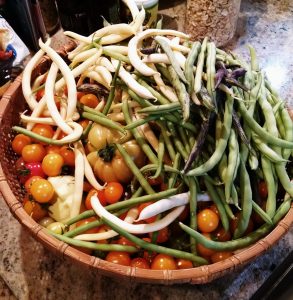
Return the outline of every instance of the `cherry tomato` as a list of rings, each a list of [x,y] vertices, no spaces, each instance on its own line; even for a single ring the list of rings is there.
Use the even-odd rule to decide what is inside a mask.
[[[61,146],[53,145],[49,145],[45,147],[47,155],[48,154],[53,153],[57,153],[59,154],[61,148],[59,147]]]
[[[104,191],[104,193],[107,203],[112,204],[118,202],[121,197],[123,194],[124,190],[122,185],[118,182],[109,182],[105,188]]]
[[[225,230],[222,226],[218,228],[212,233],[213,240],[220,241],[222,242],[231,240],[231,234],[229,230],[227,231],[225,231]]]
[[[230,252],[218,252],[214,253],[211,257],[210,256],[212,263],[216,263],[217,262],[222,261],[232,256],[233,254]]]
[[[80,103],[81,103],[89,107],[94,108],[99,104],[99,101],[97,97],[93,94],[86,94],[84,95],[79,99]]]
[[[75,166],[75,155],[73,150],[67,146],[62,146],[60,149],[60,154],[63,158],[64,162],[65,165],[72,166],[72,167]]]
[[[218,226],[219,222],[219,218],[217,214],[213,211],[212,210],[207,208],[208,209],[204,209],[197,214],[197,219],[198,229],[202,232],[208,233],[214,231]]]
[[[126,238],[122,236],[117,240],[116,239],[115,244],[125,245],[128,246],[132,246],[136,247],[137,245],[131,241]]]
[[[259,194],[262,199],[266,199],[268,195],[268,191],[266,182],[264,181],[260,181],[258,185],[258,190]]]
[[[81,126],[82,126],[84,130],[86,129],[89,123],[89,120],[85,119],[83,119],[78,122]]]
[[[181,259],[176,259],[177,269],[186,269],[193,268],[193,263],[189,260],[183,259],[179,258]]]
[[[14,152],[20,155],[22,154],[22,150],[24,147],[25,146],[31,144],[32,141],[31,138],[23,134],[19,134],[15,136],[12,142],[12,148]]]
[[[34,200],[40,203],[46,203],[50,201],[53,198],[54,194],[54,189],[52,185],[48,180],[44,179],[40,179],[34,182],[33,182],[30,188],[31,194],[33,196]]]
[[[159,254],[155,256],[151,264],[151,269],[156,270],[175,270],[177,269],[177,265],[175,259],[172,257],[168,255],[164,254]]]
[[[17,173],[21,183],[25,183],[30,177],[35,176],[39,176],[43,178],[47,175],[42,171],[41,163],[39,162],[34,162],[32,163],[24,163],[22,167],[17,168]]]
[[[215,253],[216,251],[207,248],[201,244],[197,243],[196,247],[197,249],[198,254],[201,256],[205,257],[209,257]],[[211,239],[211,235],[208,233],[203,233],[203,234],[206,238]]]
[[[163,183],[163,180],[161,176],[159,176],[156,178],[148,177],[147,180],[149,184],[153,186],[160,185]]]
[[[45,92],[44,88],[40,89],[39,89],[36,94],[36,100],[39,101],[40,101],[43,96],[44,96]]]
[[[126,252],[116,251],[112,251],[108,253],[105,259],[106,261],[122,265],[126,266],[130,266],[131,260],[130,255]]]
[[[156,252],[150,251],[145,250],[143,253],[143,258],[147,260],[147,262],[151,263],[153,259],[157,254]],[[148,237],[143,238],[141,239],[143,240],[150,243],[151,241],[152,240]]]
[[[92,188],[88,193],[85,200],[85,206],[88,210],[92,209],[91,200],[91,198],[96,192],[102,206],[106,206],[107,204],[107,202],[104,194],[104,190],[98,191]]]
[[[135,258],[131,260],[130,266],[132,267],[146,269],[150,269],[150,266],[147,260],[143,258],[137,257],[139,258]]]
[[[85,181],[84,180],[83,187],[83,191],[88,193],[93,187],[92,186],[89,182]]]
[[[94,217],[91,217],[87,218],[77,222],[76,225],[76,227],[80,227],[80,226],[88,224],[94,221],[96,221],[98,220]],[[100,228],[99,227],[95,227],[91,229],[89,229],[82,233],[90,234],[88,233],[98,233],[98,232]]]
[[[45,156],[42,162],[42,168],[44,172],[47,176],[56,176],[60,175],[62,170],[62,166],[64,165],[64,160],[62,156],[60,154],[56,153],[50,153]]]
[[[44,137],[48,138],[52,138],[54,134],[54,130],[53,130],[52,126],[45,124],[37,124],[32,128],[32,132],[33,132]]]
[[[41,162],[46,154],[46,151],[43,145],[39,144],[31,144],[24,146],[22,150],[22,156],[25,162]]]
[[[240,214],[240,212],[237,212],[235,215],[235,219],[231,220],[230,223],[230,230],[232,235],[234,235],[234,233],[238,225]],[[248,226],[244,234],[243,234],[244,236],[252,232],[254,228],[254,225],[252,219],[250,219],[248,225]]]
[[[23,205],[24,209],[28,215],[29,215],[36,221],[38,221],[47,216],[47,212],[39,203],[30,200],[26,197],[23,201]]]
[[[42,179],[43,179],[43,177],[37,176],[31,176],[25,183],[24,185],[25,189],[29,195],[31,193],[30,188],[31,190],[31,185],[36,181]]]
[[[154,203],[152,202],[147,202],[140,204],[138,207],[138,211],[139,215],[141,213],[143,209],[152,204]],[[156,221],[156,216],[151,217],[144,220],[143,221],[148,223],[152,223]]]
[[[220,217],[218,209],[216,205],[214,204],[213,204],[207,208],[211,209],[213,211]]]
[[[159,231],[156,242],[159,243],[163,243],[167,241],[169,237],[169,228],[167,227],[160,229]],[[150,237],[152,237],[153,233],[150,233]]]

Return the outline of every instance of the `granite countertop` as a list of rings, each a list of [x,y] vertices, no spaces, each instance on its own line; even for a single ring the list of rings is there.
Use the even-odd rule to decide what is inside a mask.
[[[69,260],[58,257],[51,253],[29,235],[12,216],[0,195],[0,299],[54,299],[89,299],[93,296],[97,299],[193,299],[247,299],[253,294],[293,248],[293,228],[288,232],[281,240],[263,255],[241,269],[211,283],[203,285],[179,285],[167,286],[133,283],[126,282],[98,275],[96,271],[75,265]],[[225,47],[245,57],[249,56],[246,44],[252,44],[257,52],[260,64],[283,99],[292,105],[293,85],[293,57],[291,48],[293,44],[293,2],[289,0],[242,0],[241,10],[234,39]],[[161,12],[165,14],[173,26],[183,30],[184,25],[181,21],[185,14],[185,1],[166,1],[160,0]]]

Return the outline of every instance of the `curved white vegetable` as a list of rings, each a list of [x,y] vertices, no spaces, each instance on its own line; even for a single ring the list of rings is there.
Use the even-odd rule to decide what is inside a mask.
[[[157,73],[152,69],[142,62],[138,54],[138,46],[142,41],[144,39],[150,37],[154,35],[168,35],[177,36],[183,38],[188,38],[188,35],[178,31],[172,30],[149,29],[148,29],[144,31],[140,33],[139,33],[130,40],[128,46],[128,55],[131,63],[134,67],[137,70],[143,75],[147,76],[151,76]]]
[[[129,224],[126,222],[113,215],[109,212],[101,205],[97,195],[93,195],[91,198],[91,204],[94,210],[99,217],[102,217],[108,220],[130,233],[137,234],[143,234],[157,231],[168,226],[171,223],[183,212],[184,206],[177,207],[171,212],[167,215],[161,219],[153,223],[147,224]]]
[[[46,77],[48,72],[45,72],[45,73],[38,76],[36,78],[33,83],[32,90],[35,90],[40,87]]]
[[[73,132],[70,134],[66,136],[59,140],[61,142],[65,144],[66,143],[71,143],[75,142],[79,140],[83,132],[83,127],[79,124],[76,122],[68,122],[67,124],[71,127],[73,127]]]
[[[104,79],[101,75],[101,74],[93,70],[91,71],[87,71],[83,73],[84,76],[89,78],[101,84],[107,88],[108,89],[110,89],[110,84],[104,80]]]
[[[189,202],[189,192],[185,192],[187,193],[183,193],[172,196],[170,198],[158,200],[158,201],[144,208],[141,212],[138,219],[136,221],[144,220],[157,215],[173,208],[176,207],[188,204]],[[197,197],[197,202],[200,202],[211,201],[210,197],[206,194],[198,194]]]
[[[72,129],[65,121],[61,116],[58,109],[57,108],[54,97],[54,88],[55,82],[57,75],[59,69],[57,65],[53,62],[50,67],[49,71],[45,85],[45,93],[46,103],[51,116],[55,122],[58,126],[60,128],[67,134],[68,134],[72,133]]]
[[[38,103],[35,97],[35,95],[32,91],[31,86],[31,80],[32,72],[35,67],[43,56],[45,52],[43,49],[40,49],[32,58],[28,63],[25,68],[23,72],[22,81],[22,89],[24,97],[30,109],[33,110],[37,104]],[[48,39],[46,42],[47,47],[50,43],[52,39]]]
[[[109,239],[114,237],[118,235],[118,233],[113,230],[107,230],[109,231],[99,233],[89,234],[83,234],[75,236],[74,239],[76,239],[86,241],[95,241]],[[137,217],[138,215],[138,210],[137,208],[133,208],[129,210],[124,220],[126,222],[130,224],[132,224]]]
[[[128,54],[128,48],[127,46],[115,45],[111,45],[107,46],[104,46],[103,49],[106,50],[110,51],[114,51],[121,54],[126,55]]]
[[[99,66],[96,66],[94,70],[102,77],[107,84],[109,89],[110,89],[111,84],[112,80],[112,75],[111,73],[106,67],[98,65]]]
[[[143,25],[145,18],[145,14],[146,16],[145,10],[142,5],[141,11],[136,15],[136,16],[134,20],[130,25],[132,26],[134,31],[137,33],[137,32],[141,32],[143,29]]]
[[[149,55],[148,55],[143,58],[142,61],[142,62],[147,63],[159,63],[170,64],[170,61],[168,57],[165,53],[154,53]]]
[[[44,50],[47,54],[58,67],[60,70],[65,80],[67,87],[68,92],[67,105],[67,111],[66,120],[71,119],[71,118],[73,114],[76,109],[77,99],[77,93],[75,80],[73,75],[69,67],[59,54],[54,50],[45,44],[40,40],[39,42],[40,48]]]
[[[46,98],[43,96],[39,102],[37,104],[31,114],[31,117],[39,117],[43,112],[46,106]],[[31,122],[27,124],[26,128],[29,130],[33,129],[34,123]]]
[[[109,71],[114,73],[115,72],[115,68],[114,67],[108,58],[107,58],[103,56],[99,58],[97,62],[98,65],[106,67]]]
[[[72,63],[73,66],[77,64],[86,60],[91,57],[99,51],[99,49],[95,48],[91,48],[93,49],[90,49],[83,51],[79,53],[73,58]]]
[[[139,13],[139,11],[137,5],[134,0],[122,0],[128,8],[129,9],[133,19],[134,20]]]

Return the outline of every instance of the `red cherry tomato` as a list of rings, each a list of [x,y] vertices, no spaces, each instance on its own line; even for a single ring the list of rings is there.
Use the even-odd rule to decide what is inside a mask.
[[[231,234],[229,230],[228,231],[224,231],[226,230],[222,227],[220,227],[216,229],[217,230],[212,233],[213,240],[219,241],[222,242],[231,240]]]
[[[40,162],[34,162],[32,163],[25,163],[20,167],[16,167],[18,177],[21,183],[24,184],[30,177],[35,176],[39,176],[43,178],[46,176],[42,169],[41,164]]]
[[[124,188],[123,190],[123,186],[118,182],[109,182],[105,188],[104,191],[104,193],[107,203],[112,204],[118,202],[123,194]]]
[[[166,227],[159,230],[159,231],[156,242],[159,243],[163,243],[167,241],[169,237],[170,232],[169,231],[168,227]],[[154,233],[150,233],[150,237],[152,238],[153,234]]]
[[[113,251],[108,253],[105,259],[106,261],[122,265],[126,266],[130,266],[131,260],[130,255],[126,252],[117,251]]]
[[[210,256],[212,263],[216,263],[217,262],[222,261],[232,256],[233,255],[232,252],[218,252],[214,253],[211,257]]]
[[[75,155],[73,150],[67,146],[62,146],[59,153],[63,158],[64,160],[64,164],[70,166],[75,166]]]
[[[147,260],[143,258],[137,257],[139,258],[135,258],[131,260],[130,266],[132,267],[146,269],[150,269],[150,266]]]
[[[175,270],[177,269],[177,265],[175,259],[172,257],[168,255],[164,254],[159,254],[155,256],[151,264],[151,269],[156,270]]]
[[[91,189],[88,193],[85,200],[85,206],[88,210],[92,209],[91,200],[91,198],[96,192],[102,206],[106,206],[107,204],[106,198],[105,198],[104,194],[104,190],[98,191],[94,189]]]
[[[140,214],[144,208],[154,203],[152,202],[145,202],[147,203],[143,203],[138,206],[138,213]],[[156,216],[155,216],[148,218],[144,220],[143,221],[147,223],[152,223],[156,221]]]
[[[180,269],[186,269],[193,268],[193,264],[190,260],[182,259],[176,259],[177,268]]]
[[[117,240],[116,239],[115,244],[118,244],[126,246],[135,246],[133,247],[137,246],[135,243],[122,236]]]
[[[35,96],[37,101],[40,101],[43,96],[44,96],[45,92],[44,88],[43,88],[39,90],[38,90],[36,94],[36,96]]]
[[[265,181],[260,181],[258,185],[258,190],[259,194],[262,199],[266,199],[268,195],[268,190],[267,185]]]

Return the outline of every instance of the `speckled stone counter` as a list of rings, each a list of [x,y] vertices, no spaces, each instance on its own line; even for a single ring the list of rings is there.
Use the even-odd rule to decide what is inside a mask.
[[[124,282],[101,276],[91,269],[78,266],[67,259],[63,259],[52,254],[30,236],[11,215],[2,198],[0,196],[0,274],[2,278],[0,282],[0,299],[54,299],[186,299],[249,299],[275,268],[293,248],[293,228],[288,232],[278,243],[263,255],[241,269],[209,284],[193,286],[187,285],[164,286]],[[242,0],[241,12],[235,37],[227,47],[244,57],[248,57],[247,42],[256,48],[261,66],[280,94],[289,104],[293,106],[293,57],[291,49],[293,45],[293,2],[289,0],[257,0]],[[168,16],[168,22],[182,30],[184,26],[183,22],[177,22],[183,19],[185,6],[184,1],[161,1],[161,12]],[[172,4],[176,8],[169,8]]]

